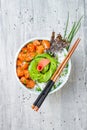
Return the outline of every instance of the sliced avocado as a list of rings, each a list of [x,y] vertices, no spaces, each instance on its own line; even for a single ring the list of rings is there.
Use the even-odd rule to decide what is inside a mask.
[[[55,71],[57,67],[57,61],[53,56],[52,58],[49,54],[45,53],[42,53],[44,54],[41,54],[35,57],[31,62],[28,69],[29,70],[30,76],[33,80],[35,80],[39,82],[47,82],[51,77]],[[39,72],[37,69],[38,62],[43,58],[46,58],[50,60],[50,64],[47,65],[42,71],[43,72]]]

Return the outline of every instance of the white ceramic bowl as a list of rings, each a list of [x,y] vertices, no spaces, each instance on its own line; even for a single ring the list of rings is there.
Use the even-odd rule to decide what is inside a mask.
[[[15,57],[14,65],[15,75],[17,79],[17,80],[20,84],[20,85],[26,89],[31,93],[36,94],[40,94],[34,91],[31,91],[33,90],[26,87],[24,87],[26,86],[22,84],[19,79],[16,72],[16,63],[18,55],[21,50],[26,44],[35,40],[41,40],[45,39],[46,40],[51,40],[49,38],[43,37],[35,37],[37,38],[33,38],[29,40],[22,44],[17,53]],[[71,58],[68,63],[69,67],[68,65],[68,71],[65,81],[59,86],[49,93],[50,94],[51,94],[57,91],[64,86],[68,79],[71,71]],[[66,53],[67,53],[67,52],[65,49]]]

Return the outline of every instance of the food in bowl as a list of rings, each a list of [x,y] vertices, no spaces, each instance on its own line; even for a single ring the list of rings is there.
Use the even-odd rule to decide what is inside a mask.
[[[81,20],[83,16],[80,18],[78,22],[74,22],[71,29],[69,33],[67,35],[69,19],[69,13],[68,15],[66,25],[64,33],[64,34],[63,38],[59,33],[55,39],[55,32],[52,32],[52,35],[50,40],[45,38],[38,38],[30,40],[30,41],[23,46],[17,56],[16,61],[16,72],[17,76],[22,84],[32,92],[36,93],[34,94],[41,92],[55,71],[56,69],[60,64],[66,56],[67,54],[68,49],[69,51],[70,44],[78,31],[81,25]],[[54,86],[52,88],[50,93],[52,93],[56,91],[62,87],[66,82],[68,79],[70,73],[71,67],[71,62],[69,59],[69,61],[61,74],[59,78],[56,82]]]
[[[52,39],[51,37],[51,41],[44,39],[39,39],[33,40],[27,43],[23,46],[18,54],[16,62],[16,72],[17,76],[22,84],[27,88],[34,92],[38,93],[42,91],[46,84],[52,76],[55,71],[60,64],[66,56],[67,54],[66,48],[65,50],[63,46],[63,48],[58,50],[58,46],[52,44],[53,37]],[[66,80],[69,73],[69,62],[66,67],[64,69],[60,77],[53,87],[52,88],[51,92],[55,90],[57,88],[61,86],[65,81]],[[60,35],[56,38],[59,38],[60,40]],[[56,49],[54,48],[56,47]],[[54,50],[55,49],[55,52]]]

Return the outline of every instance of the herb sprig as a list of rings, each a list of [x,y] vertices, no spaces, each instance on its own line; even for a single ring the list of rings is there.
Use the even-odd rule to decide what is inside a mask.
[[[80,28],[81,26],[81,21],[83,17],[82,15],[81,18],[77,21],[79,22],[74,22],[70,31],[68,35],[66,34],[67,32],[69,21],[69,12],[68,15],[65,29],[64,33],[64,37],[62,38],[67,39],[65,40],[69,43],[71,43],[74,37]],[[69,50],[69,47],[68,48]]]

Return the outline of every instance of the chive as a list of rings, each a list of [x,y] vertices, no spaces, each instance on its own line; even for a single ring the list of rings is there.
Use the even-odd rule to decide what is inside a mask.
[[[83,17],[82,15],[81,17],[77,23],[76,27],[75,28],[75,32],[77,28],[81,25],[81,21]]]
[[[75,21],[70,32],[68,36],[68,40],[67,38],[68,42],[70,42],[70,39],[74,30],[76,23]]]
[[[64,33],[64,39],[65,39],[67,31],[69,20],[69,11],[68,14],[66,25]]]
[[[57,86],[60,86],[62,82],[58,82]]]
[[[54,84],[53,86],[53,90],[56,89],[56,85]]]
[[[72,33],[71,37],[69,41],[71,43],[72,40],[78,31],[81,25],[81,23],[76,27],[75,27]]]
[[[69,41],[71,44],[72,38],[73,40],[74,34],[75,28],[74,28],[70,37]]]
[[[40,87],[36,87],[36,91],[41,91],[41,88]]]
[[[66,75],[68,73],[68,69],[66,67],[65,72]]]
[[[57,64],[58,65],[61,63],[58,61]]]
[[[71,43],[72,40],[78,31],[81,25],[81,19],[84,17],[82,16],[79,20],[72,28],[71,32],[68,37],[68,41]],[[74,21],[74,23],[75,23],[75,22]]]
[[[76,29],[74,33],[74,37],[75,36],[81,26],[81,22]]]
[[[72,38],[71,36],[70,42],[71,42],[74,36],[75,36],[79,29],[81,25],[81,20],[83,16],[82,16],[77,23],[73,31]]]
[[[64,54],[65,58],[67,55],[68,54]]]
[[[65,67],[68,68],[68,62]]]

